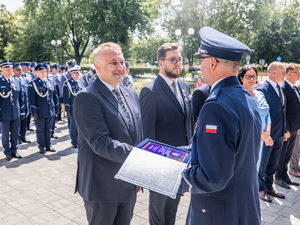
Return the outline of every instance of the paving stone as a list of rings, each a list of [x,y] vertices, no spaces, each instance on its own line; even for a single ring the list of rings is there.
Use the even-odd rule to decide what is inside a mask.
[[[269,212],[265,210],[266,211],[262,211],[261,213],[262,217],[262,221],[265,222],[271,223],[278,217],[280,216],[274,213],[270,212]]]

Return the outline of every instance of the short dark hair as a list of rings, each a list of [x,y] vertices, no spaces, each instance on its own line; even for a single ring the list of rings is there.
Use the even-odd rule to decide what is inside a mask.
[[[258,71],[256,67],[251,65],[246,65],[242,67],[238,73],[238,74],[237,76],[239,81],[242,86],[243,84],[241,80],[241,78],[243,78],[246,72],[249,70],[253,69],[255,71],[256,75],[258,75]]]
[[[181,53],[182,49],[179,45],[178,43],[166,43],[162,45],[158,48],[157,55],[157,61],[158,61],[165,58],[166,56],[166,52],[172,50],[176,50],[178,49]]]

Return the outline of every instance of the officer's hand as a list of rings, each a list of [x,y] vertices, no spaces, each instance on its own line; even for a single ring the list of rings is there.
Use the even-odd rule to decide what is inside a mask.
[[[32,114],[32,118],[35,120],[39,119],[38,118],[38,114]]]
[[[21,115],[21,120],[23,120],[27,117],[25,115]]]
[[[67,112],[67,118],[70,118],[71,115],[70,112]]]

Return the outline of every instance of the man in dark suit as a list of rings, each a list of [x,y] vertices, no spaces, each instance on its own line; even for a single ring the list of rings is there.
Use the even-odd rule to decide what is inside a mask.
[[[155,80],[147,84],[141,91],[139,101],[140,103],[142,116],[144,137],[174,146],[184,146],[188,145],[192,136],[192,104],[189,98],[190,93],[190,89],[188,84],[177,78],[181,75],[182,65],[182,61],[181,52],[177,43],[167,43],[161,46],[160,46],[157,52],[157,57],[159,64],[159,68],[160,72]],[[149,221],[150,225],[172,225],[175,223],[177,208],[181,197],[178,194],[175,199],[150,191],[149,204]]]
[[[259,195],[260,199],[268,202],[272,202],[271,198],[265,194],[268,194],[280,198],[286,198],[283,194],[277,192],[273,187],[273,175],[275,174],[276,170],[278,164],[283,143],[284,140],[285,142],[288,138],[288,133],[286,129],[285,118],[286,102],[284,94],[281,88],[278,83],[284,81],[284,77],[286,74],[285,68],[283,64],[279,62],[272,62],[268,67],[268,79],[263,84],[259,86],[258,90],[262,91],[270,108],[270,114],[272,123],[271,128],[271,136],[273,140],[273,146],[267,146],[263,144],[261,160],[258,176],[259,176]]]
[[[290,189],[290,185],[294,185],[299,186],[299,183],[292,181],[288,175],[287,170],[288,172],[287,166],[291,158],[296,139],[297,132],[300,128],[300,96],[299,91],[295,85],[299,78],[299,65],[292,63],[286,66],[286,80],[280,84],[286,98],[286,123],[287,129],[290,133],[290,138],[284,142],[282,147],[280,157],[275,176],[275,184],[276,184],[285,188]]]
[[[218,225],[222,224],[231,225],[257,225],[261,223],[260,207],[258,195],[257,175],[256,164],[258,157],[261,133],[261,119],[254,99],[240,84],[236,76],[238,72],[243,52],[251,52],[249,47],[235,39],[209,27],[203,27],[199,32],[201,40],[201,45],[197,54],[202,60],[201,69],[205,83],[211,86],[211,92],[200,112],[198,123],[193,140],[191,166],[183,172],[183,178],[189,185],[189,189],[191,193],[191,201],[186,223],[188,225],[202,224],[207,225]]]
[[[75,191],[79,193],[83,199],[86,211],[87,218],[90,225],[97,225],[101,224],[110,225],[129,225],[131,220],[136,199],[137,186],[114,178],[116,174],[132,149],[143,140],[141,116],[136,93],[132,90],[119,84],[123,81],[125,68],[123,55],[120,46],[111,42],[102,44],[94,50],[93,54],[94,64],[97,74],[96,80],[78,94],[75,98],[73,111],[78,131],[78,165]]]
[[[197,121],[199,114],[200,111],[203,106],[205,101],[209,95],[210,91],[210,87],[208,84],[204,83],[194,91],[192,97],[193,112],[194,116],[194,121]]]

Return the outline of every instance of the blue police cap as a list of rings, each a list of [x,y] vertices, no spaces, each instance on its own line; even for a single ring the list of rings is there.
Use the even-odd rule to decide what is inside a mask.
[[[20,64],[21,66],[25,66],[30,67],[30,63],[32,62],[21,62]]]
[[[76,64],[76,62],[74,61],[68,61],[66,64],[71,67],[74,67]]]
[[[59,68],[59,64],[56,63],[52,65],[51,68]]]
[[[80,73],[80,71],[81,67],[77,65],[76,65],[69,70],[69,71],[75,73]]]
[[[91,69],[94,74],[96,73],[96,70],[93,64],[90,68],[90,71]]]
[[[22,69],[22,68],[20,63],[16,63],[13,67],[13,69]]]
[[[47,66],[46,68],[46,64],[42,63],[40,63],[35,67],[35,71],[37,71],[46,70]]]
[[[3,68],[9,67],[13,67],[13,60],[9,59],[7,59],[3,60],[0,64],[0,67]]]
[[[64,66],[60,66],[60,70],[66,70],[66,67]]]
[[[128,61],[126,61],[125,64],[126,67],[129,67],[130,66],[130,62]]]
[[[34,67],[38,65],[37,62],[32,62],[30,66],[30,67]]]
[[[234,38],[229,36],[214,29],[210,27],[204,27],[200,29],[199,34],[201,40],[201,44],[199,49],[197,53],[193,55],[197,55],[206,54],[210,56],[227,60],[236,61],[241,61],[244,52],[245,53],[251,53],[251,51],[249,47],[243,43]]]

